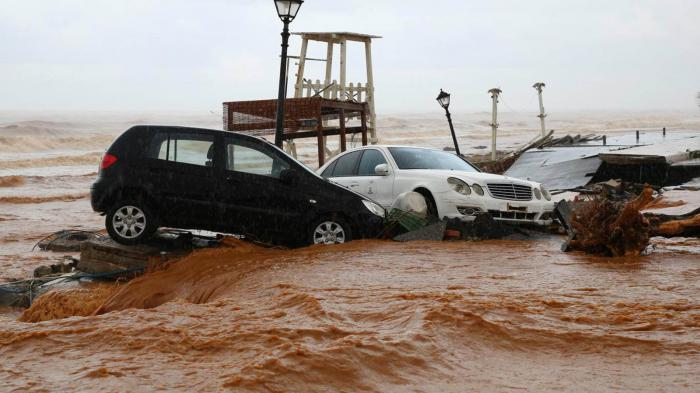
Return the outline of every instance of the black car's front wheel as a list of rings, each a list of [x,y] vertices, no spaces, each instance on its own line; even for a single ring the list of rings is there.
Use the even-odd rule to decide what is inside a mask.
[[[316,219],[310,227],[311,232],[309,240],[311,244],[341,244],[352,240],[352,230],[349,224],[342,218],[335,216],[327,216]]]
[[[150,209],[143,203],[139,201],[126,201],[119,204],[107,214],[105,222],[108,233],[112,239],[121,244],[128,245],[132,245],[141,243],[152,235],[157,228],[155,217],[151,213]]]

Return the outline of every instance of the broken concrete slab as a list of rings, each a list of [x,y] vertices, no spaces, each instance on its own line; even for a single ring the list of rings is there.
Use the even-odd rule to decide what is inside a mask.
[[[115,242],[110,239],[101,239],[86,242],[82,244],[80,259],[77,266],[78,270],[92,274],[100,274],[121,271],[135,271],[144,270],[149,267],[149,261],[156,260],[163,260],[186,255],[189,251],[182,250],[178,252],[167,252],[156,246],[147,244],[132,246],[125,246]]]
[[[84,242],[81,247],[81,255],[77,267],[80,271],[92,274],[100,274],[117,272],[121,271],[128,272],[142,271],[154,265],[187,255],[196,248],[219,246],[219,240],[204,236],[195,236],[191,232],[170,230],[165,229],[156,233],[147,243],[133,246],[122,245],[108,238],[103,238]]]

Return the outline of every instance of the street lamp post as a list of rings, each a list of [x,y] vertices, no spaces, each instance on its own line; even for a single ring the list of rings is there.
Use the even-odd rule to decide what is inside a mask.
[[[278,15],[284,24],[282,35],[282,48],[277,106],[276,123],[275,144],[282,149],[283,143],[285,102],[286,96],[286,87],[287,71],[286,67],[288,43],[290,34],[289,31],[289,25],[295,18],[304,0],[274,0]]]
[[[450,94],[445,92],[441,89],[440,93],[437,98],[438,103],[444,108],[446,112],[446,116],[449,124],[454,145],[455,149],[457,155],[461,155],[458,144],[450,113],[448,108],[450,104]]]

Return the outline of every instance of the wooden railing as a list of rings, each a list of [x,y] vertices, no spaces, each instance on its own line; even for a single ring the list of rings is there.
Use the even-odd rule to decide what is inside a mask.
[[[328,86],[317,79],[315,82],[308,80],[303,80],[301,88],[303,98],[304,97],[311,97],[317,95],[325,98],[343,100],[352,100],[356,102],[367,102],[373,87],[367,84],[357,83],[358,84],[351,83],[343,90],[334,79]]]

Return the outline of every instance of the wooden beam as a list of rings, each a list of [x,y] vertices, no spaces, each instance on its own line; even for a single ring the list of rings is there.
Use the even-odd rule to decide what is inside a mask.
[[[362,104],[352,102],[338,101],[334,101],[328,100],[321,103],[321,108],[328,108],[343,109],[353,111],[359,111],[363,110]]]
[[[340,121],[340,151],[342,152],[346,151],[346,131],[345,116],[345,112],[342,108],[340,111],[339,123]]]
[[[345,94],[346,90],[346,72],[347,64],[346,60],[347,52],[347,40],[342,40],[340,44],[341,45],[340,56],[340,100],[345,101],[347,96]]]
[[[326,66],[325,73],[325,78],[324,82],[326,90],[324,91],[323,96],[326,99],[330,97],[330,89],[327,89],[331,82],[332,73],[333,53],[334,45],[332,42],[328,42],[327,45]]]
[[[303,83],[305,64],[306,60],[308,43],[308,39],[304,37],[302,44],[298,67],[297,74],[295,89],[295,93],[294,97],[298,98],[302,97],[303,89]]]
[[[363,106],[363,110],[361,114],[361,123],[362,141],[362,145],[365,146],[367,145],[367,106],[365,103]]]
[[[310,138],[318,136],[318,130],[312,130],[310,131],[302,131],[284,134],[283,136],[283,140],[288,140]],[[340,135],[340,128],[334,129],[325,129],[321,132],[323,136],[331,136]],[[362,127],[346,127],[345,131],[346,135],[349,134],[356,134],[362,132]],[[274,133],[274,129],[272,133],[270,134]]]
[[[366,101],[369,102],[371,135],[372,143],[377,143],[376,126],[376,116],[374,100],[374,92],[373,69],[372,62],[371,39],[367,39],[365,42],[366,66],[367,72],[367,86]]]
[[[325,151],[324,140],[323,135],[324,137],[324,131],[322,121],[322,117],[320,114],[317,118],[317,131],[316,129],[317,137],[317,146],[319,163],[319,167],[323,166],[325,162]]]

